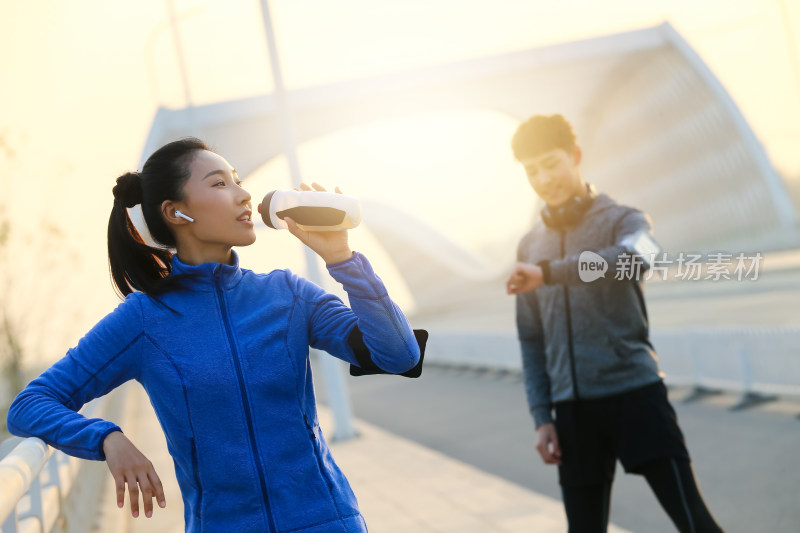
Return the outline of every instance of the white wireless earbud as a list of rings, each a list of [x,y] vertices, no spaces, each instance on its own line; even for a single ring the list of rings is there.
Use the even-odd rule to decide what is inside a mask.
[[[175,215],[176,216],[184,219],[190,222],[194,222],[194,219],[186,215],[179,210],[176,210]]]

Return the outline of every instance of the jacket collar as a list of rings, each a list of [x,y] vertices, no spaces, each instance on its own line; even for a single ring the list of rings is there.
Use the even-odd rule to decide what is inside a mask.
[[[566,228],[567,231],[571,231],[578,227],[592,217],[600,213],[618,205],[614,199],[605,193],[598,193],[594,198],[590,207],[583,215],[579,224]],[[547,233],[559,234],[564,228],[550,227],[540,219],[534,226],[534,229]]]
[[[233,262],[231,265],[213,262],[209,262],[196,265],[187,264],[180,260],[177,254],[173,254],[171,260],[172,270],[171,275],[185,275],[186,279],[182,282],[188,287],[192,289],[204,289],[213,290],[215,283],[225,289],[229,289],[238,284],[242,276],[242,272],[239,266],[239,258],[237,253],[231,250]]]

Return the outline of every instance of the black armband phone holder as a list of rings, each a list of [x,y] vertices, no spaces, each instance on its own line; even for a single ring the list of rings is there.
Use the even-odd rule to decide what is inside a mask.
[[[380,369],[372,360],[369,350],[363,341],[363,336],[357,325],[353,330],[348,338],[348,343],[354,352],[358,365],[350,364],[350,376],[359,376],[381,374],[393,374]],[[405,372],[396,375],[412,378],[416,378],[421,375],[425,349],[429,333],[425,330],[417,330],[416,328],[413,332],[420,350],[420,358],[418,363],[411,369]]]

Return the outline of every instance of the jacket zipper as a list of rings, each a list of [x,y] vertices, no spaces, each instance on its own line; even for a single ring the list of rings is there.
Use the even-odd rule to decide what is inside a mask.
[[[572,377],[575,400],[580,400],[578,385],[572,331],[570,302],[568,289],[568,285],[564,283],[563,289],[565,304],[566,325],[567,329],[571,376]],[[563,260],[566,255],[565,248],[566,230],[561,230],[561,259]]]
[[[312,442],[313,451],[320,473],[327,484],[330,495],[340,521],[342,519],[342,515],[338,505],[334,496],[334,483],[324,466],[321,455],[322,451],[321,445],[306,414],[304,412],[303,416],[305,424]]]
[[[321,449],[316,435],[310,422],[305,414],[303,414],[305,424],[314,448],[314,454],[321,474],[325,480],[329,490],[333,490],[333,482],[329,477],[323,463],[321,456]]]
[[[201,516],[203,493],[202,486],[199,475],[199,463],[196,443],[194,437],[190,438],[192,465],[194,472],[194,476],[195,482],[198,488],[198,496],[196,506],[197,508],[195,512],[196,517],[200,518]]]
[[[215,275],[215,288],[217,293],[219,305],[234,363],[245,414],[250,443],[254,459],[256,463],[257,471],[264,501],[269,524],[270,532],[277,531],[274,522],[269,501],[266,480],[259,456],[253,424],[251,411],[246,391],[241,365],[239,358],[238,351],[234,342],[230,323],[227,315],[227,311],[222,290]]]

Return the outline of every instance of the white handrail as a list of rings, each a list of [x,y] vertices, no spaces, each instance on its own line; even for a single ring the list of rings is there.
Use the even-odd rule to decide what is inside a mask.
[[[2,532],[6,533],[10,528],[5,524],[11,516],[15,514],[18,501],[24,496],[31,486],[52,454],[52,449],[40,439],[33,437],[22,440],[6,457],[0,460],[0,521],[3,525]],[[12,516],[15,522],[16,516]]]

